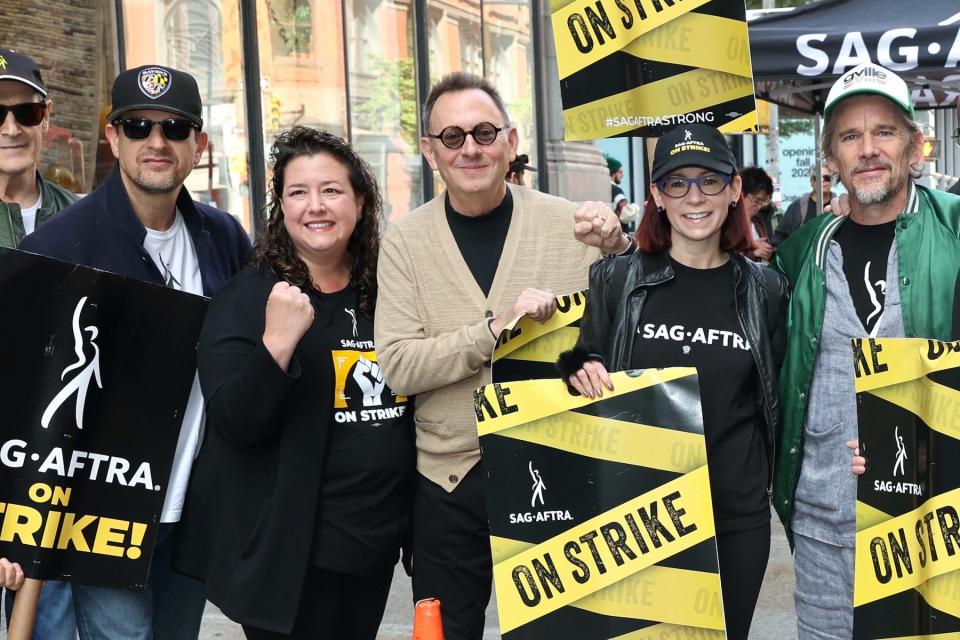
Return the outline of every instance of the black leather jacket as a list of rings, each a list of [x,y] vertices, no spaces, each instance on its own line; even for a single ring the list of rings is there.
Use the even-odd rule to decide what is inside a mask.
[[[580,334],[575,348],[561,355],[557,365],[565,380],[588,360],[601,360],[610,372],[629,369],[636,332],[649,288],[672,280],[674,273],[667,254],[646,254],[637,252],[632,255],[601,260],[591,266],[586,307],[580,323]],[[759,391],[757,408],[767,426],[765,441],[771,466],[774,459],[774,448],[779,427],[777,388],[777,373],[784,354],[786,339],[785,314],[789,292],[786,278],[770,269],[746,259],[738,254],[730,254],[734,264],[736,301],[735,308],[755,361]]]

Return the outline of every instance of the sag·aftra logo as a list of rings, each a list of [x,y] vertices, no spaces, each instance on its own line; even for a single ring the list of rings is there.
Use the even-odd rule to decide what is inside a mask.
[[[99,332],[95,325],[88,325],[81,330],[81,314],[88,297],[84,296],[79,301],[75,308],[72,318],[72,330],[74,341],[74,351],[77,357],[77,361],[67,366],[61,374],[61,380],[66,383],[54,397],[44,411],[41,418],[41,426],[47,429],[55,413],[71,396],[76,395],[74,416],[77,429],[82,429],[84,409],[91,381],[95,381],[98,388],[103,388],[100,370],[100,351],[95,341]]]

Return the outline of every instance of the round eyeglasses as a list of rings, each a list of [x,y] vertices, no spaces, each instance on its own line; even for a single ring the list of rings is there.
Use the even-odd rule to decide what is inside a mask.
[[[189,120],[174,118],[156,121],[145,118],[128,118],[115,120],[113,124],[121,126],[126,137],[132,140],[142,140],[149,137],[155,124],[160,125],[163,135],[167,140],[176,141],[182,141],[187,139],[193,129],[201,129],[196,124]]]
[[[665,177],[658,181],[657,185],[662,194],[672,198],[680,198],[686,196],[692,184],[696,184],[702,193],[709,196],[720,194],[731,182],[733,176],[717,174],[707,174],[694,178],[689,178],[673,175]]]
[[[439,134],[426,134],[427,138],[439,139],[442,144],[448,149],[455,150],[462,147],[468,134],[472,136],[477,144],[486,146],[492,144],[496,139],[500,131],[507,127],[497,127],[491,123],[487,122],[480,122],[470,130],[466,131],[458,126],[449,126],[441,130]]]

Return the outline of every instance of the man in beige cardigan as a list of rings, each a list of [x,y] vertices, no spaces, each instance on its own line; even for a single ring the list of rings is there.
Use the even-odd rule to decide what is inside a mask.
[[[516,152],[518,137],[497,91],[484,80],[466,73],[446,75],[431,91],[424,108],[421,151],[446,184],[446,192],[417,209],[387,231],[380,250],[375,335],[379,363],[394,392],[414,396],[419,473],[414,506],[413,598],[437,597],[441,600],[445,640],[478,640],[483,634],[485,609],[491,593],[491,562],[484,490],[472,396],[473,389],[490,382],[490,359],[499,330],[523,313],[543,323],[555,312],[555,295],[585,288],[590,264],[605,254],[628,251],[632,242],[621,233],[617,217],[603,203],[587,203],[579,208],[565,200],[504,183],[504,175]]]

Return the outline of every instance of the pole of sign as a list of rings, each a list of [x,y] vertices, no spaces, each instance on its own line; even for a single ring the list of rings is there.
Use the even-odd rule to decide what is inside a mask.
[[[30,578],[24,580],[23,584],[17,593],[9,624],[7,640],[31,640],[35,623],[40,595],[44,581]]]

